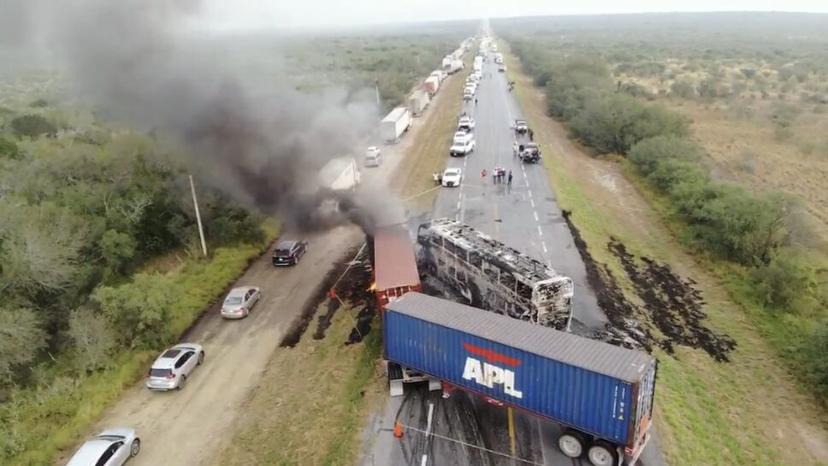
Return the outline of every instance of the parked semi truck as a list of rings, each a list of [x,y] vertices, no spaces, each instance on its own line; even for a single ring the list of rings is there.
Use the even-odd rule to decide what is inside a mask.
[[[656,359],[647,354],[543,327],[419,293],[411,292],[386,305],[383,322],[384,356],[391,367],[406,367],[433,380],[441,380],[445,394],[457,389],[482,396],[499,404],[517,408],[560,424],[563,431],[556,441],[563,454],[571,458],[585,457],[595,466],[608,466],[635,463],[649,440],[656,375]]]
[[[430,98],[427,92],[420,90],[416,90],[409,98],[409,110],[413,116],[420,116],[426,109],[430,102]]]
[[[380,311],[380,316],[384,316],[383,310],[391,303],[409,292],[422,290],[421,283],[417,266],[412,241],[404,224],[394,224],[376,228],[372,237],[373,287]],[[386,371],[389,377],[389,388],[391,396],[401,396],[404,392],[404,384],[427,382],[430,390],[438,390],[442,387],[440,381],[412,368],[405,366],[391,363],[386,365]]]
[[[396,107],[380,122],[380,134],[384,141],[388,143],[396,143],[405,131],[409,128],[411,121],[411,115],[408,109],[404,107]]]
[[[361,175],[356,160],[352,157],[339,157],[330,160],[320,171],[318,175],[318,180],[322,188],[334,191],[354,191],[361,181]]]
[[[422,262],[430,273],[462,294],[471,305],[501,314],[560,330],[568,330],[571,318],[574,287],[571,278],[561,275],[551,268],[519,251],[499,242],[475,229],[452,219],[443,218],[434,220],[419,227],[417,241],[420,247]]]

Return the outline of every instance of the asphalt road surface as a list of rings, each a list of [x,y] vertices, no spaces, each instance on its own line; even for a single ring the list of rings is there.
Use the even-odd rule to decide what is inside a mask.
[[[515,248],[532,256],[574,280],[573,329],[586,332],[601,329],[607,320],[597,303],[596,295],[587,282],[585,267],[558,206],[543,164],[524,164],[512,154],[516,135],[511,126],[522,114],[516,99],[507,88],[507,77],[497,70],[490,53],[477,92],[477,102],[464,103],[464,110],[475,119],[476,150],[466,157],[448,157],[450,141],[446,141],[447,167],[463,169],[464,178],[460,188],[441,188],[432,212],[432,218],[451,217],[470,225]],[[405,397],[389,398],[385,411],[374,417],[368,431],[362,465],[547,465],[558,466],[589,465],[586,459],[572,460],[558,450],[556,443],[560,430],[557,425],[520,412],[514,412],[514,457],[506,410],[462,393],[455,393],[448,399],[442,399],[439,392],[428,393],[424,388],[407,388]],[[655,437],[645,450],[639,462],[640,466],[661,466],[664,462]],[[501,167],[513,173],[513,183],[495,183],[491,175],[494,167]],[[406,427],[403,439],[396,439],[390,434],[397,420]],[[430,426],[428,418],[429,404],[433,405]],[[427,437],[424,430],[435,434]],[[528,135],[519,139],[528,142]],[[487,176],[480,176],[485,168]]]

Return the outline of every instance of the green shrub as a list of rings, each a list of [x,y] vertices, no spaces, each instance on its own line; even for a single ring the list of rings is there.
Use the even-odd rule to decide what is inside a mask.
[[[773,253],[785,240],[787,233],[785,226],[785,207],[782,200],[776,197],[755,197],[739,187],[723,186],[716,189],[718,194],[687,218],[696,237],[703,245],[727,259],[746,265],[760,265],[768,263]]]
[[[585,143],[593,147],[600,153],[613,153],[626,154],[633,145],[645,139],[662,135],[684,135],[687,131],[688,124],[686,119],[659,106],[646,106],[630,95],[616,93],[592,94],[582,111],[569,123],[572,133]]]
[[[108,321],[93,310],[88,308],[82,308],[71,312],[69,319],[68,335],[71,339],[73,351],[73,361],[78,372],[82,374],[108,368],[111,364],[113,352],[116,342],[116,338]]]
[[[824,320],[817,325],[813,333],[806,338],[800,345],[798,349],[799,355],[798,359],[801,361],[802,370],[806,376],[813,384],[816,393],[824,399],[828,398],[828,356],[828,320]]]
[[[764,306],[783,311],[792,311],[796,309],[796,304],[806,298],[812,296],[816,288],[816,279],[813,269],[803,264],[801,260],[790,251],[775,254],[770,262],[753,270],[752,275],[758,298]]]
[[[14,118],[11,122],[12,130],[19,136],[37,137],[44,134],[48,136],[54,136],[57,132],[57,127],[45,118],[39,115],[25,115]]]
[[[121,342],[131,347],[155,347],[164,345],[170,338],[169,318],[170,306],[174,303],[175,295],[178,290],[167,276],[160,274],[137,274],[132,282],[115,287],[104,286],[97,289],[93,296],[104,314],[112,323],[120,338]]]
[[[686,138],[673,135],[663,135],[645,139],[634,145],[629,152],[628,158],[644,177],[655,171],[660,161],[669,158],[674,158],[697,162],[702,158],[702,149],[696,144]],[[661,188],[665,189],[670,186]]]
[[[0,156],[5,157],[12,159],[19,159],[22,155],[16,143],[0,136]]]
[[[40,350],[44,348],[46,342],[45,333],[41,327],[41,323],[37,315],[32,310],[24,308],[14,308],[0,307],[0,386],[5,385],[12,381],[15,369],[34,360]]]

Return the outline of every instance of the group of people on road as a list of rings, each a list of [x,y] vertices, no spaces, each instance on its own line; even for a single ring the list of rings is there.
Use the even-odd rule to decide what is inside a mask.
[[[492,171],[492,179],[494,184],[502,184],[505,180],[508,185],[512,184],[513,177],[512,170],[508,170],[508,174],[504,168],[497,166]],[[484,168],[481,172],[481,179],[485,179],[487,175],[487,170]]]

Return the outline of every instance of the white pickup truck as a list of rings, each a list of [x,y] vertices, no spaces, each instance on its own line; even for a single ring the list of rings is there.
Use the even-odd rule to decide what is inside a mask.
[[[469,132],[473,131],[475,127],[475,123],[474,119],[468,116],[462,116],[459,120],[457,129],[458,131]]]
[[[449,155],[453,157],[458,156],[464,156],[469,154],[473,152],[475,147],[475,141],[471,138],[460,140],[455,140],[451,147],[450,146]]]

